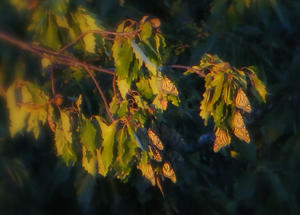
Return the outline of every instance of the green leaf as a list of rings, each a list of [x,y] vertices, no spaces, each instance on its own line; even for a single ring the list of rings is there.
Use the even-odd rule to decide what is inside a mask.
[[[131,40],[131,45],[136,58],[138,59],[139,63],[139,69],[144,63],[145,65],[145,67],[153,74],[151,75],[156,75],[158,70],[157,66],[152,62],[151,61],[145,54],[141,49],[135,42]]]
[[[130,83],[128,83],[127,79],[117,79],[117,85],[121,95],[124,100],[126,97],[126,95],[130,89],[131,88]]]
[[[71,126],[70,119],[68,114],[69,113],[63,110],[61,112],[60,110],[61,123],[61,127],[62,131],[64,134],[65,139],[70,143],[72,142],[72,137]]]
[[[208,108],[209,101],[210,101],[212,96],[211,95],[211,90],[205,90],[205,92],[203,94],[203,98],[200,105],[200,116],[203,120],[204,118],[204,124],[207,125],[207,121],[211,113],[211,109]]]
[[[128,102],[129,101],[125,100],[121,102],[120,107],[117,113],[118,117],[122,118],[121,117],[126,115],[128,112]]]
[[[13,137],[19,132],[23,130],[26,124],[26,121],[25,121],[29,113],[28,112],[24,107],[17,105],[16,94],[16,82],[14,82],[8,89],[6,95],[7,102],[7,106],[9,110],[10,127],[10,131],[11,137]]]
[[[116,97],[118,96],[113,96],[111,101],[109,105],[110,111],[112,114],[117,114],[118,109],[119,111],[120,104],[120,100]]]
[[[88,150],[86,146],[84,145],[82,145],[82,166],[88,173],[92,175],[96,175],[97,171],[97,160],[96,151],[92,150]]]
[[[161,34],[156,33],[154,37],[155,43],[156,52],[159,53],[160,53],[160,47],[166,48],[164,47],[166,47],[166,44],[164,36]]]
[[[84,8],[81,6],[77,9],[76,13],[74,13],[72,17],[73,17],[75,21],[79,26],[81,33],[84,33],[90,30],[102,30],[102,29],[98,24],[96,19],[94,16],[94,14],[90,13]],[[91,53],[95,53],[96,41],[96,36],[93,34],[91,33],[84,36],[83,41],[85,47],[85,51]]]
[[[63,129],[61,128],[61,124],[60,124],[55,131],[55,144],[58,156],[62,156],[62,157],[66,164],[70,164],[72,165],[76,162],[77,158],[77,157],[72,147],[72,143],[68,141],[68,139],[65,135],[65,133]]]
[[[210,105],[212,105],[217,102],[221,95],[223,87],[224,78],[224,74],[223,72],[219,72],[215,74],[214,73],[213,80],[211,82],[211,86],[215,88],[212,98],[210,102]]]
[[[233,100],[232,96],[231,81],[225,79],[224,83],[222,96],[224,101],[227,105],[231,105],[233,101],[232,98]]]
[[[113,160],[113,151],[115,140],[115,135],[117,126],[117,122],[116,121],[111,124],[112,125],[107,125],[97,116],[96,118],[101,129],[102,133],[103,142],[102,143],[102,149],[101,154],[98,155],[98,158],[99,156],[98,163],[100,159],[100,164],[98,164],[98,171],[100,175],[106,176],[110,166]]]
[[[154,95],[159,94],[161,93],[162,89],[162,83],[163,79],[162,76],[154,76],[154,75],[149,79],[149,83],[151,87],[152,91]]]
[[[253,73],[249,75],[250,80],[251,84],[251,85],[256,91],[259,95],[258,99],[262,99],[263,102],[266,102],[266,92],[267,94],[266,88],[262,81],[259,79],[255,73]],[[255,93],[254,95],[256,95]]]
[[[80,142],[85,145],[86,148],[87,146],[87,150],[92,151],[94,151],[96,148],[96,139],[97,131],[96,129],[90,120],[86,119],[82,114],[81,121],[82,119],[80,130]]]
[[[214,122],[216,127],[219,127],[223,121],[224,117],[225,119],[224,111],[225,107],[224,105],[224,101],[220,101],[216,106],[214,113],[213,111]]]
[[[123,40],[116,38],[114,41],[112,48],[113,55],[116,69],[116,73],[119,78],[124,79],[128,77],[131,63],[133,59],[133,51],[131,46],[129,40]]]
[[[167,96],[167,101],[171,102],[174,106],[179,106],[179,100],[177,96],[170,94],[168,95]]]
[[[116,139],[118,143],[118,151],[115,166],[118,171],[116,174],[118,178],[122,179],[124,180],[129,174],[132,168],[131,162],[132,162],[135,156],[136,142],[136,140],[131,138],[133,137],[130,135],[131,129],[132,128],[125,126],[127,127],[123,127],[123,129],[119,130],[116,136]]]
[[[138,90],[142,95],[144,97],[149,100],[153,98],[153,94],[151,86],[150,88],[149,80],[145,79],[146,78],[141,77],[139,81],[136,84]]]
[[[56,24],[55,21],[52,16],[49,16],[48,19],[47,27],[44,34],[42,35],[41,40],[43,44],[51,48],[56,50],[60,48],[61,47],[61,43],[58,34],[58,29]]]
[[[67,112],[65,111],[61,111],[60,113],[61,119],[57,124],[55,132],[55,142],[57,153],[57,155],[62,156],[63,160],[68,164],[72,165],[76,162],[77,158],[77,157],[73,149],[72,140],[72,134],[70,120]]]
[[[152,26],[150,22],[145,22],[147,23],[144,23],[140,34],[141,40],[145,42],[146,44],[148,43],[148,39],[151,38],[152,34]]]

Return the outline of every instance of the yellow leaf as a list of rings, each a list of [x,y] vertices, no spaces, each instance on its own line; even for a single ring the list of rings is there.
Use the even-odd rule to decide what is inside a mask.
[[[82,7],[79,7],[77,11],[74,15],[74,18],[79,25],[79,27],[82,33],[84,33],[90,30],[102,30],[98,24],[97,26],[96,19],[94,18],[89,14],[88,13],[86,9]],[[85,50],[90,53],[95,53],[96,42],[96,38],[94,34],[90,33],[91,34],[87,34],[83,39],[84,44],[85,46]]]
[[[61,120],[62,130],[64,134],[64,136],[66,140],[67,141],[71,143],[72,141],[72,136],[70,120],[68,113],[69,112],[67,112],[63,110],[61,111],[60,112]]]
[[[14,82],[8,89],[6,95],[7,102],[7,106],[9,110],[10,128],[10,133],[13,138],[18,132],[19,132],[23,130],[26,124],[26,119],[29,113],[28,112],[24,107],[17,105],[16,96],[16,82]]]
[[[115,136],[117,125],[117,121],[113,122],[111,125],[107,125],[100,119],[101,118],[97,116],[95,117],[101,129],[103,141],[102,142],[102,148],[101,155],[97,155],[98,159],[98,169],[99,174],[106,176],[106,175],[113,160],[113,152],[115,140]]]
[[[126,79],[121,79],[123,80],[117,80],[117,84],[121,95],[124,100],[126,97],[127,92],[130,90],[130,85],[127,81]]]
[[[86,171],[92,175],[95,175],[97,172],[97,156],[95,151],[89,151],[87,148],[83,143],[82,146],[82,166]]]
[[[144,64],[147,69],[154,75],[157,75],[158,69],[157,65],[156,65],[152,62],[151,61],[144,53],[141,49],[135,42],[131,40],[131,45],[133,49],[133,51],[135,55],[139,62],[139,68]]]

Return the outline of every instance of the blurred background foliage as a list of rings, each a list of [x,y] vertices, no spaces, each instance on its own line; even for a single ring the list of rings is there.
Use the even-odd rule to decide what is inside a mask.
[[[139,171],[134,172],[125,184],[113,178],[91,177],[78,166],[68,167],[56,157],[51,134],[46,128],[36,143],[31,135],[24,134],[10,140],[8,129],[8,114],[4,98],[0,100],[0,214],[100,214],[272,214],[300,214],[300,137],[299,133],[300,119],[299,107],[300,103],[300,2],[296,0],[157,0],[148,1],[128,0],[74,0],[72,4],[83,5],[96,15],[105,29],[114,30],[118,23],[126,18],[139,19],[146,14],[158,18],[162,21],[162,31],[166,37],[169,49],[165,57],[168,64],[195,65],[204,53],[217,54],[222,59],[237,67],[255,65],[259,70],[259,76],[266,84],[268,91],[267,105],[253,104],[255,109],[248,119],[248,126],[252,140],[250,144],[241,143],[237,140],[228,148],[220,153],[212,153],[212,140],[202,141],[212,132],[213,124],[205,128],[199,116],[199,105],[202,98],[203,81],[193,76],[182,76],[181,71],[165,69],[178,85],[183,105],[176,110],[171,107],[166,114],[167,121],[185,140],[187,147],[169,143],[170,152],[176,159],[174,165],[177,175],[177,183],[163,182],[165,198],[142,177]],[[35,58],[7,44],[0,43],[0,86],[6,88],[17,76],[40,80],[40,67]],[[26,32],[30,18],[26,11],[18,11],[9,1],[0,1],[0,29],[28,41],[32,41],[31,35]]]

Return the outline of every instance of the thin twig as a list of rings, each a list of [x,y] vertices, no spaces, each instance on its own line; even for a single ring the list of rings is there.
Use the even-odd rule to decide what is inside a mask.
[[[114,121],[114,119],[109,109],[109,106],[107,101],[102,90],[99,85],[92,72],[87,68],[86,69],[86,70],[89,75],[93,81],[102,99],[107,113],[112,122]]]
[[[50,67],[50,74],[51,84],[51,88],[53,97],[54,99],[56,95],[55,91],[55,87],[53,73],[53,64],[51,64]]]
[[[48,57],[53,57],[53,62],[58,64],[70,66],[75,66],[87,68],[95,71],[104,73],[112,75],[114,75],[114,71],[95,66],[96,65],[89,64],[83,61],[79,61],[78,59],[74,58],[64,55],[62,55],[52,50],[42,47],[24,42],[9,35],[0,31],[0,40],[4,41],[17,47],[21,49],[32,53],[40,57],[44,57],[48,55]]]
[[[85,37],[87,35],[92,33],[97,34],[104,36],[104,37],[108,35],[121,36],[131,36],[136,34],[137,33],[136,31],[130,32],[112,32],[108,31],[94,30],[88,30],[80,35],[71,42],[63,47],[57,51],[58,54],[62,52],[71,46],[75,44],[81,39]],[[113,38],[111,38],[107,37],[108,38],[105,38],[109,40]]]
[[[189,66],[177,65],[169,65],[166,67],[177,69],[181,69],[190,70],[194,72],[200,76],[204,78],[205,77],[206,77],[205,73],[202,72],[202,71]]]

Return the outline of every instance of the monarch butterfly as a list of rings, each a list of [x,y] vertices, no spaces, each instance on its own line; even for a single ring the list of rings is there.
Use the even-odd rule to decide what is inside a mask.
[[[235,98],[235,103],[236,107],[241,109],[248,113],[251,112],[251,106],[249,102],[248,98],[245,93],[240,87]]]
[[[150,157],[154,159],[156,161],[160,162],[162,161],[162,157],[159,151],[155,148],[149,145],[148,144],[149,153]]]
[[[214,143],[213,147],[213,151],[216,152],[220,150],[222,148],[229,144],[230,144],[231,140],[230,135],[229,136],[228,131],[220,128],[217,128],[215,134],[216,137]]]
[[[176,178],[175,171],[171,167],[169,163],[165,162],[162,167],[162,172],[164,176],[168,178],[174,183],[176,183]]]
[[[148,163],[145,170],[144,175],[146,178],[147,179],[151,182],[152,186],[155,186],[155,175],[152,167],[151,164]]]
[[[172,81],[166,77],[164,77],[162,81],[162,90],[166,92],[177,96],[178,95],[178,91],[176,87]]]
[[[148,135],[154,146],[155,145],[159,150],[163,150],[164,147],[161,141],[157,135],[150,129],[148,129]]]
[[[234,135],[240,139],[248,143],[250,142],[250,139],[248,131],[246,128],[243,118],[240,112],[237,111],[234,116],[232,122]]]

